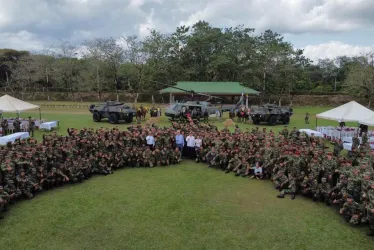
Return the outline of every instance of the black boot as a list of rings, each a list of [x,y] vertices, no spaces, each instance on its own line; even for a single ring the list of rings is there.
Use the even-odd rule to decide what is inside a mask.
[[[277,198],[285,198],[285,195],[284,194],[281,194],[277,195]]]
[[[293,192],[291,195],[291,200],[294,200],[296,196],[295,192],[294,194]]]

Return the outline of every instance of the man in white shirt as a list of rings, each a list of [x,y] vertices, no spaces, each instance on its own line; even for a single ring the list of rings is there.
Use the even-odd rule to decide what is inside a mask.
[[[197,136],[197,138],[195,140],[195,148],[196,162],[200,162],[199,161],[201,157],[201,153],[200,150],[202,145],[202,141],[201,136]]]
[[[197,136],[197,138],[195,140],[195,148],[200,148],[202,145],[202,141],[201,136]]]
[[[186,138],[187,146],[187,156],[191,158],[194,158],[195,156],[195,138],[191,132]]]
[[[146,136],[146,141],[148,148],[149,146],[151,150],[153,150],[155,145],[155,140],[152,134],[148,134],[150,135]]]
[[[257,164],[253,167],[252,167],[254,175],[251,178],[262,179],[263,177],[263,170],[261,164],[258,162],[255,163]]]

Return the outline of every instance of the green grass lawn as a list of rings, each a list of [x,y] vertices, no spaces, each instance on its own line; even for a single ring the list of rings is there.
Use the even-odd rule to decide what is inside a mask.
[[[270,181],[250,180],[224,173],[193,162],[184,162],[179,165],[165,168],[159,167],[151,169],[137,168],[120,170],[109,176],[97,176],[81,184],[70,185],[40,194],[30,201],[23,201],[11,206],[4,219],[0,223],[0,249],[374,249],[374,240],[365,236],[366,227],[353,227],[346,223],[334,208],[327,207],[322,203],[315,203],[299,196],[294,200],[276,198],[277,192]],[[89,111],[82,109],[44,108],[43,117],[49,120],[60,120],[59,133],[65,134],[68,127],[112,127],[108,122],[94,123]],[[304,125],[304,115],[306,111],[313,115],[329,108],[304,107],[297,108],[289,126],[301,128],[315,128],[313,116],[310,125]],[[31,115],[37,118],[38,112],[22,113],[23,118]],[[169,126],[167,118],[161,118],[160,126]],[[336,122],[320,121],[319,125],[336,125]],[[278,132],[284,126],[280,125],[271,128]],[[251,125],[238,124],[241,128],[252,127]],[[120,124],[120,128],[126,129],[127,124]],[[38,131],[36,135],[40,139],[42,133]],[[217,123],[221,129],[222,123]]]
[[[166,168],[142,169],[144,168],[119,170],[111,176],[97,177],[76,186],[71,185],[41,194],[30,201],[24,201],[12,207],[0,225],[0,241],[3,249],[373,249],[374,241],[365,236],[363,229],[351,227],[334,210],[321,203],[317,203],[298,197],[294,200],[276,198],[277,193],[269,181],[250,180],[224,173],[218,170],[210,169],[201,164],[187,162],[180,165]]]

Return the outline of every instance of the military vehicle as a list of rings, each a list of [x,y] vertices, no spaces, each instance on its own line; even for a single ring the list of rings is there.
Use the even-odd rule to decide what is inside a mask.
[[[288,124],[293,113],[293,109],[289,107],[284,106],[280,106],[273,104],[264,104],[266,105],[256,106],[252,106],[250,109],[250,117],[251,117],[254,124],[258,125],[262,123],[266,123],[269,125],[273,126],[279,123],[286,124]]]
[[[98,104],[94,104],[90,105],[89,110],[93,115],[93,119],[95,122],[99,122],[103,119],[107,118],[108,120],[111,124],[116,124],[120,121],[124,121],[128,123],[130,123],[133,121],[133,117],[136,116],[136,111],[134,111],[131,107],[119,102],[115,101],[106,101],[106,102]]]
[[[217,114],[218,108],[207,102],[191,101],[186,101],[188,102],[181,103],[177,103],[173,104],[167,108],[166,108],[165,112],[165,116],[169,117],[171,119],[169,120],[181,119],[186,118],[184,114],[188,110],[199,109],[201,114],[204,114],[205,110],[207,110],[209,115]]]

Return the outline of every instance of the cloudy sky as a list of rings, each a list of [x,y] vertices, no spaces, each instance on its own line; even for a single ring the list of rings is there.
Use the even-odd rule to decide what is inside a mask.
[[[319,58],[334,57],[341,55],[357,55],[374,51],[374,0],[0,0],[0,48],[26,49],[31,50],[39,49],[48,44],[55,44],[62,40],[78,44],[90,38],[129,35],[147,36],[149,29],[153,28],[165,32],[173,32],[178,25],[191,25],[200,20],[205,20],[217,27],[225,27],[243,24],[248,27],[255,28],[258,33],[268,28],[283,34],[287,40],[293,43],[296,48],[304,48],[307,56],[314,60]]]

